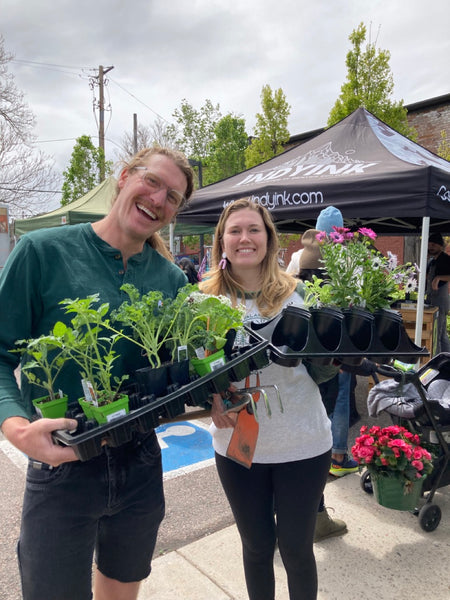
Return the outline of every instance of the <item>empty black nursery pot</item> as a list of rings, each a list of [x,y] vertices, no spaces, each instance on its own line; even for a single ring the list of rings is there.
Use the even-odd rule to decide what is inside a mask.
[[[317,337],[321,345],[329,352],[335,352],[338,348],[341,341],[344,316],[340,310],[329,307],[324,307],[320,308],[311,308],[311,321]]]
[[[311,317],[311,313],[307,310],[299,307],[289,306],[284,309],[281,319],[278,322],[273,332],[271,340],[272,345],[279,347],[285,346],[296,352],[301,352],[305,347],[307,343],[309,335],[309,321]]]
[[[364,352],[368,350],[372,342],[375,319],[374,314],[360,307],[352,307],[354,308],[342,309],[346,331],[351,342],[357,350]]]

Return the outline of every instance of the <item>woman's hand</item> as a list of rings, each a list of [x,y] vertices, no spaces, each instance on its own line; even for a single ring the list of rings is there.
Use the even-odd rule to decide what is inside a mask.
[[[218,429],[227,428],[234,428],[237,420],[237,413],[224,413],[226,408],[221,395],[219,394],[213,394],[213,401],[211,411],[211,417],[215,425]]]

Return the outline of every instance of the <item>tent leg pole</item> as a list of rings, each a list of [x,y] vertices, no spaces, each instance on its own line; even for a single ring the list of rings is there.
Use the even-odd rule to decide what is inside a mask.
[[[420,263],[419,267],[420,269],[418,285],[418,294],[416,314],[415,341],[416,345],[421,346],[422,338],[423,316],[425,293],[426,275],[429,233],[430,225],[430,217],[423,217],[422,222],[422,233],[420,253]]]

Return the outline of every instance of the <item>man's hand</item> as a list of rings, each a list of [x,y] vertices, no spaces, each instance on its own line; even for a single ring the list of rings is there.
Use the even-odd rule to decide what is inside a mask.
[[[54,419],[42,418],[30,423],[27,419],[20,417],[10,417],[3,422],[2,427],[2,431],[8,441],[29,457],[46,463],[55,467],[65,462],[69,462],[78,460],[74,450],[69,447],[64,447],[54,443],[51,433],[56,430],[60,429],[65,430],[71,430],[77,428],[77,421],[73,419],[62,418]]]

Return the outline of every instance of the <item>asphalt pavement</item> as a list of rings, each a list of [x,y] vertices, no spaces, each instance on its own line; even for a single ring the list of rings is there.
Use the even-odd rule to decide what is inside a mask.
[[[379,506],[372,496],[361,490],[359,474],[351,474],[339,479],[330,477],[325,490],[326,504],[330,513],[345,520],[348,526],[348,534],[314,544],[319,576],[319,600],[406,600],[415,597],[443,600],[450,598],[450,577],[448,569],[448,557],[450,553],[450,495],[448,487],[438,489],[434,501],[442,509],[442,521],[434,532],[426,533],[421,529],[418,518],[411,513],[392,510]],[[142,585],[138,600],[247,600],[241,560],[240,542],[229,507],[223,493],[212,461],[202,459],[199,463],[167,472],[165,478],[167,513],[160,530],[151,575]],[[25,458],[11,448],[0,435],[0,471],[3,475],[0,490],[0,600],[21,600],[20,587],[15,551],[18,535],[25,474]],[[358,433],[361,424],[390,424],[388,415],[376,420],[368,418],[365,403],[368,381],[360,378],[357,390],[357,405],[362,418],[350,431],[350,443]],[[287,584],[280,556],[277,551],[275,558],[277,600],[288,600]],[[198,425],[206,425],[209,419],[203,419]]]

